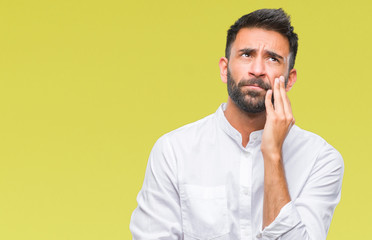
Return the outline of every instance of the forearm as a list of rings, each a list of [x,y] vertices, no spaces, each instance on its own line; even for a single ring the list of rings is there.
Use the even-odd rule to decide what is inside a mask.
[[[283,206],[284,206],[291,201],[288,189],[283,166],[281,156],[281,154],[273,154],[269,155],[264,155],[264,191],[263,214],[263,224],[262,228],[264,228],[274,221],[278,215]]]
[[[293,200],[283,207],[276,219],[269,225],[263,230],[261,230],[257,236],[257,240],[272,240],[276,239],[285,240],[294,240],[292,239],[301,240],[325,240],[325,236],[320,233],[316,236],[310,237],[308,230],[301,218],[295,206]]]

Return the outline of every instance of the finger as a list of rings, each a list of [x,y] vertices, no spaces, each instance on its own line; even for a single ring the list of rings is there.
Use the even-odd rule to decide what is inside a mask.
[[[279,78],[275,78],[274,87],[274,105],[275,111],[279,113],[280,114],[282,114],[284,110],[283,109],[283,103],[280,91],[280,83]]]
[[[286,104],[284,105],[285,109],[285,114],[286,112],[287,116],[291,116],[292,118],[293,119],[294,119],[293,116],[292,110],[291,103],[288,97],[288,95],[286,99]]]
[[[266,113],[269,114],[273,112],[274,111],[274,107],[271,100],[272,98],[272,92],[273,94],[272,90],[268,90],[266,94],[265,99]]]
[[[290,102],[285,88],[285,81],[284,76],[280,76],[280,92],[283,103],[283,107],[284,113],[286,116],[287,117],[291,117],[292,113]]]
[[[291,123],[290,122],[287,133],[289,132],[292,127],[295,123],[295,120],[294,117]]]

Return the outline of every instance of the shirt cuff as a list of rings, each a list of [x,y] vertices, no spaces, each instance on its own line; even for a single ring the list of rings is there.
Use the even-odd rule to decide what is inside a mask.
[[[259,239],[265,240],[276,239],[278,238],[285,233],[289,231],[299,224],[301,220],[300,216],[295,207],[292,201],[291,201],[284,206],[283,206],[278,215],[270,225],[266,226],[263,230],[259,230],[259,232],[256,237]]]

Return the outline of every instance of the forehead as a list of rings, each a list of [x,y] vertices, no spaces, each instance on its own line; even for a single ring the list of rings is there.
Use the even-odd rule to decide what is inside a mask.
[[[275,31],[267,30],[259,28],[241,28],[238,33],[235,40],[232,45],[232,51],[235,52],[241,49],[245,48],[249,48],[267,50],[273,51],[285,57],[289,56],[289,42],[287,38],[281,34]]]

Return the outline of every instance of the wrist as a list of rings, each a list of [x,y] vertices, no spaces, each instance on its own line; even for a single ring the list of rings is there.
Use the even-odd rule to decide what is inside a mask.
[[[264,162],[270,162],[277,163],[281,162],[282,158],[282,156],[281,151],[262,151],[262,155],[263,155]]]

